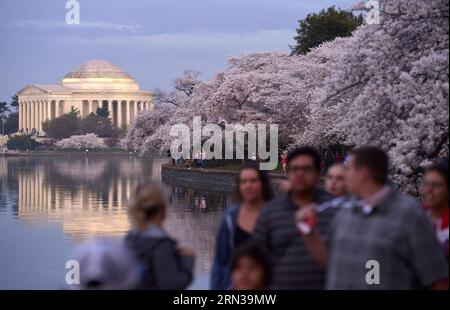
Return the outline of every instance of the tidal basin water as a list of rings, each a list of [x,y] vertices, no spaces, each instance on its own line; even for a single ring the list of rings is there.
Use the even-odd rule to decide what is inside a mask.
[[[105,236],[121,238],[130,228],[127,212],[127,203],[139,182],[145,179],[161,179],[160,168],[165,159],[146,159],[123,157],[104,157],[29,156],[25,157],[0,157],[0,289],[57,289],[63,286],[66,272],[65,265],[74,246],[86,239]],[[182,244],[194,248],[197,254],[195,273],[195,279],[190,289],[207,289],[216,231],[223,210],[232,203],[232,199],[226,193],[195,190],[184,186],[172,186],[165,184],[170,202],[165,226],[166,230]]]

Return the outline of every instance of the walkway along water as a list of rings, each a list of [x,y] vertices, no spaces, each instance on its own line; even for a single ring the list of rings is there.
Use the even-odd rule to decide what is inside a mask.
[[[213,191],[218,191],[232,194],[235,192],[237,175],[238,171],[233,171],[217,168],[208,169],[192,168],[191,169],[181,166],[175,166],[168,164],[162,165],[161,176],[163,182],[170,185],[175,186],[187,187],[197,189],[207,189]],[[281,181],[285,180],[287,176],[277,173],[269,173],[274,189],[277,190]]]

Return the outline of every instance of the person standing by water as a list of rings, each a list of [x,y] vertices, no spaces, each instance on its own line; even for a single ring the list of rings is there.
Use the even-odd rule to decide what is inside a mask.
[[[129,213],[133,228],[125,238],[125,242],[129,249],[133,252],[144,267],[142,280],[139,288],[144,289],[175,290],[185,289],[189,285],[192,280],[194,261],[194,253],[191,249],[179,247],[174,239],[171,238],[163,228],[163,224],[166,214],[167,203],[162,189],[159,184],[151,181],[147,181],[137,187],[134,199],[129,208]]]
[[[255,228],[254,237],[273,257],[274,262],[273,277],[270,288],[283,290],[323,289],[325,281],[325,273],[319,264],[315,262],[309,254],[305,245],[297,230],[295,219],[296,211],[313,204],[321,204],[329,200],[333,197],[318,187],[321,167],[321,161],[320,154],[314,149],[309,147],[295,148],[288,154],[287,163],[287,175],[290,185],[290,192],[272,201],[261,212]],[[330,208],[324,211],[324,215],[316,225],[323,234],[327,233],[329,224],[336,209]]]
[[[206,168],[207,166],[207,156],[205,151],[202,147],[200,155],[201,158],[199,159],[201,160],[200,165],[201,168]]]
[[[435,234],[440,244],[441,244],[448,259],[449,257],[449,193],[448,170],[448,162],[443,162],[433,165],[426,169],[422,189],[423,202],[428,214],[432,221],[435,230]]]
[[[221,290],[230,288],[230,273],[229,268],[234,249],[241,244],[245,243],[252,235],[258,217],[261,210],[265,205],[267,201],[273,197],[272,189],[269,178],[265,172],[260,170],[256,164],[246,164],[239,170],[237,182],[236,199],[239,204],[226,210],[221,220],[216,240],[214,258],[211,275],[210,285],[211,289]]]
[[[287,152],[285,151],[284,150],[281,156],[281,161],[283,174],[286,174],[287,160]]]

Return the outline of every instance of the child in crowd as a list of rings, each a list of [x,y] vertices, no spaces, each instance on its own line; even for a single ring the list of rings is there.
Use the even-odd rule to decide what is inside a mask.
[[[133,228],[126,237],[125,241],[127,245],[132,251],[144,267],[143,277],[139,288],[147,289],[177,290],[186,288],[191,283],[194,263],[194,254],[192,250],[178,247],[177,242],[169,236],[163,228],[163,224],[166,214],[167,203],[161,186],[151,181],[148,181],[137,187],[134,200],[129,207],[129,212]]]
[[[240,290],[260,290],[268,288],[271,280],[271,263],[267,254],[263,248],[254,241],[249,241],[243,244],[235,250],[231,263],[230,271],[232,284],[231,289]]]

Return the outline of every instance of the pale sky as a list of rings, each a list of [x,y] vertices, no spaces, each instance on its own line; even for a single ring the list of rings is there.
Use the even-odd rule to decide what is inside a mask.
[[[293,37],[299,20],[311,12],[315,12],[333,5],[345,9],[349,8],[356,0],[113,0],[80,0],[80,25],[69,25],[65,23],[66,9],[66,0],[0,0],[0,100],[9,102],[11,96],[28,84],[58,83],[68,71],[80,63],[92,59],[105,59],[118,65],[134,77],[143,89],[168,88],[172,80],[187,69],[194,69],[202,72],[202,79],[209,79],[215,71],[224,70],[228,56],[252,52],[271,51],[289,51],[289,45],[294,43]]]

